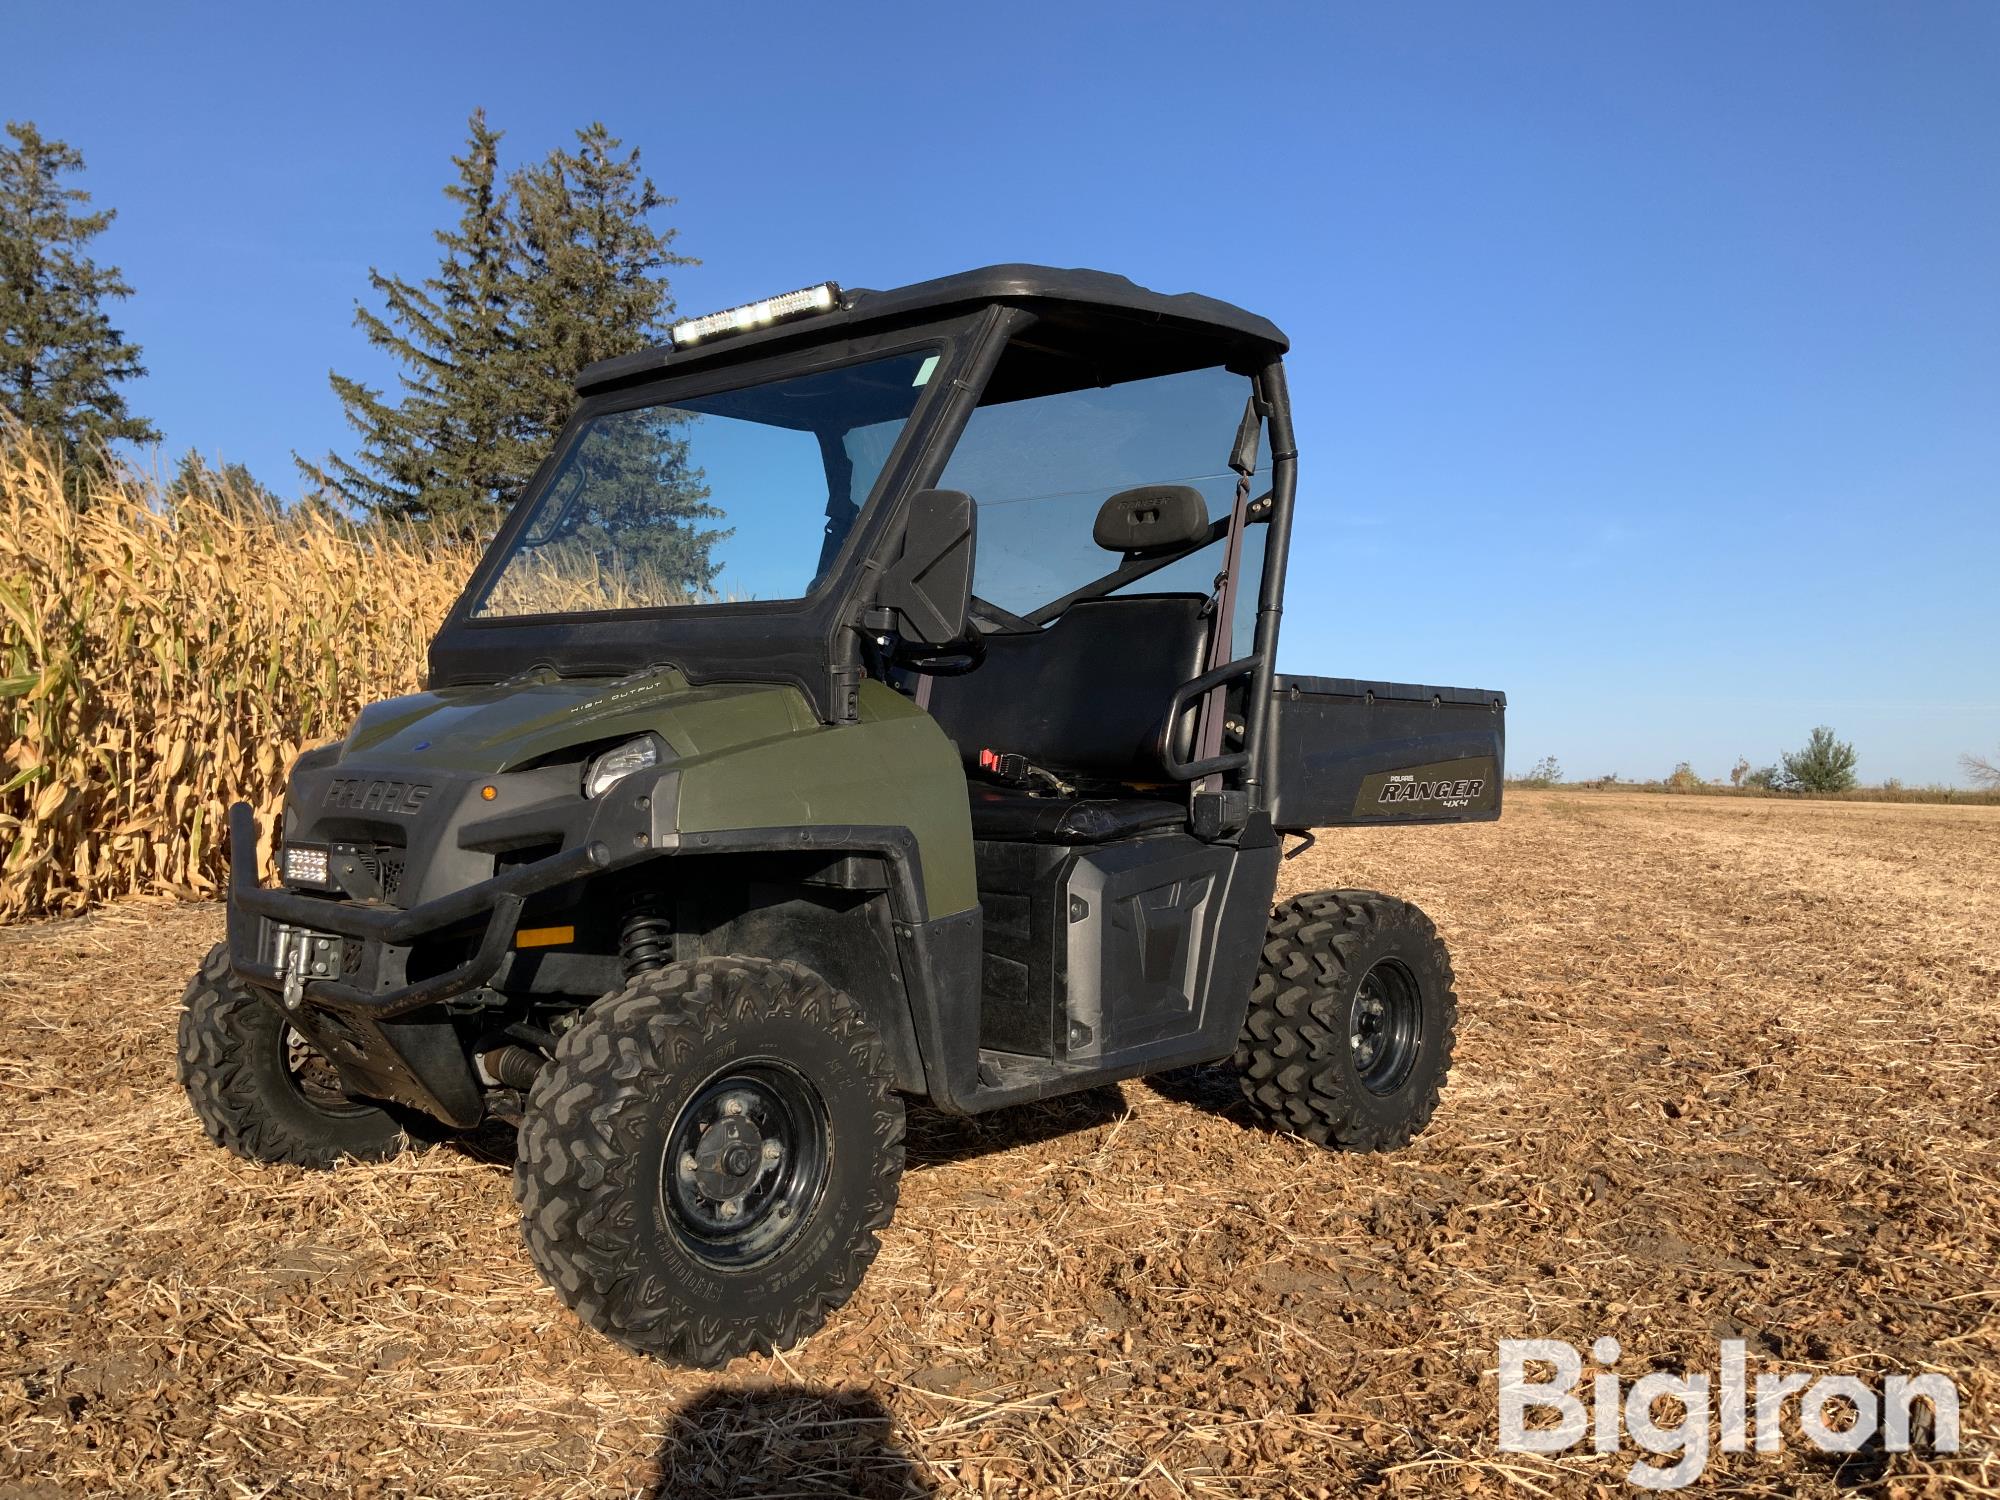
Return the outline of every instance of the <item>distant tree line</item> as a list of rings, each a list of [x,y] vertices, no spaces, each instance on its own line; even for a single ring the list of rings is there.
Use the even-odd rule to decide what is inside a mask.
[[[1727,774],[1727,786],[1739,790],[1822,795],[1852,792],[1860,785],[1857,773],[1859,757],[1853,743],[1841,740],[1830,726],[1817,726],[1801,748],[1782,753],[1774,763],[1755,768],[1749,758],[1739,756]],[[1578,782],[1567,782],[1554,756],[1545,756],[1526,771],[1509,776],[1509,785],[1541,789],[1557,785],[1586,786],[1600,789],[1622,785],[1637,787],[1659,786],[1674,791],[1698,791],[1723,784],[1706,782],[1685,759],[1658,782],[1625,781],[1615,772]],[[1960,765],[1975,787],[2000,792],[2000,757],[1969,753],[1960,756]],[[1878,790],[1894,795],[1911,791],[1899,779],[1891,777],[1881,781]],[[1950,788],[1935,786],[1914,789],[1938,801],[1949,795]]]
[[[424,521],[463,536],[487,534],[543,458],[574,404],[573,378],[582,365],[663,341],[674,307],[666,270],[695,262],[672,250],[677,231],[656,221],[671,205],[629,150],[599,122],[577,132],[574,145],[503,175],[499,133],[475,110],[446,197],[457,208],[457,221],[435,233],[441,252],[436,269],[419,280],[370,269],[374,306],[356,303],[355,323],[400,369],[391,390],[334,372],[330,384],[358,438],[352,454],[297,461],[316,502]],[[111,309],[134,294],[118,268],[94,261],[89,246],[115,218],[72,181],[85,168],[81,153],[26,122],[11,122],[0,155],[0,409],[55,444],[79,482],[112,463],[112,444],[158,442],[155,426],[130,408],[122,387],[146,373],[141,348],[114,324]],[[279,506],[276,494],[237,464],[212,464],[191,450],[181,461],[168,493],[232,497],[239,503]],[[660,473],[662,521],[710,515],[680,436],[664,431],[651,459]]]
[[[1781,753],[1776,763],[1755,769],[1747,758],[1739,757],[1727,775],[1732,787],[1766,791],[1824,794],[1851,791],[1857,784],[1858,755],[1852,743],[1839,740],[1831,726],[1814,727],[1806,745],[1797,750]],[[1695,790],[1706,784],[1685,760],[1666,779],[1666,786],[1681,790]]]

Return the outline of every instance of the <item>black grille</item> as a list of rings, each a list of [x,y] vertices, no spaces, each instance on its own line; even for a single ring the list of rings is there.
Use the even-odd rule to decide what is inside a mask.
[[[373,872],[381,886],[385,899],[393,901],[399,894],[405,869],[406,857],[402,851],[379,850],[374,853]]]
[[[352,861],[379,889],[384,900],[393,902],[399,894],[406,867],[406,850],[369,844],[342,844],[334,845],[334,858],[341,863]]]

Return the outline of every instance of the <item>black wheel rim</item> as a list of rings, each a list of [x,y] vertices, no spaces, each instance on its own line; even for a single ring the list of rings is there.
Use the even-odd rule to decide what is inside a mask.
[[[320,1113],[331,1116],[357,1116],[369,1113],[373,1106],[358,1103],[344,1093],[337,1069],[297,1028],[286,1023],[279,1032],[280,1061],[287,1081],[302,1100]]]
[[[830,1160],[826,1108],[816,1088],[794,1069],[772,1060],[732,1065],[699,1088],[673,1121],[661,1170],[661,1197],[667,1218],[685,1249],[707,1264],[737,1269],[770,1258],[803,1229],[825,1185]]]
[[[1350,1013],[1349,1044],[1356,1073],[1364,1088],[1376,1095],[1392,1094],[1406,1082],[1413,1069],[1422,1040],[1422,1011],[1420,990],[1413,974],[1398,960],[1384,958],[1363,975]]]

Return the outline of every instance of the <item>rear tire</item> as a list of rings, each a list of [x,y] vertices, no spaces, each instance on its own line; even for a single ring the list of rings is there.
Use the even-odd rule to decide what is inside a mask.
[[[520,1134],[515,1185],[529,1251],[544,1276],[583,1321],[627,1347],[675,1363],[714,1368],[741,1354],[785,1348],[817,1329],[858,1288],[895,1206],[903,1161],[904,1109],[878,1038],[852,1001],[798,963],[720,956],[667,965],[600,1001],[566,1034],[533,1088]]]
[[[1274,912],[1234,1063],[1245,1096],[1267,1123],[1325,1146],[1352,1151],[1387,1151],[1406,1145],[1431,1120],[1448,1073],[1455,1041],[1457,1001],[1449,956],[1430,919],[1412,904],[1373,892],[1347,890],[1306,894],[1284,903]]]
[[[343,1155],[371,1162],[396,1155],[406,1143],[402,1125],[382,1107],[340,1095],[336,1073],[268,1001],[233,977],[225,945],[218,944],[207,956],[185,992],[178,1034],[178,1076],[210,1140],[246,1159],[320,1169],[332,1167]]]

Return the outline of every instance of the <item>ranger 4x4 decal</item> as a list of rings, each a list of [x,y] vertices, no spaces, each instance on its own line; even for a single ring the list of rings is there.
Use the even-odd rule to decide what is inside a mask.
[[[1352,810],[1356,818],[1457,818],[1473,812],[1489,810],[1495,805],[1497,768],[1492,757],[1481,756],[1379,772],[1363,778]]]

